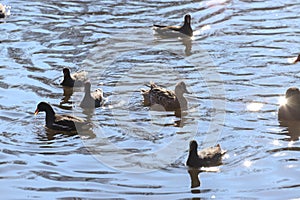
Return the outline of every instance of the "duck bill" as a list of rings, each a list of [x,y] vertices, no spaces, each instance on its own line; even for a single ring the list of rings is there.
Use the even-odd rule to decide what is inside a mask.
[[[186,89],[185,93],[189,94],[193,94],[187,90]]]
[[[39,112],[38,108],[37,110],[36,108],[34,115],[37,115]]]

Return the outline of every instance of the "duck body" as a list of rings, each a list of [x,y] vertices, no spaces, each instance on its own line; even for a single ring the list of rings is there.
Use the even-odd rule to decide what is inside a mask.
[[[102,105],[103,101],[103,91],[101,89],[97,89],[93,92],[91,94],[90,87],[91,89],[91,84],[88,80],[85,84],[85,93],[84,97],[81,102],[80,105],[80,107],[87,108],[91,108],[100,107]]]
[[[148,90],[141,90],[142,94],[144,98],[144,104],[147,105],[151,106],[157,104],[163,106],[166,111],[174,111],[179,109],[186,110],[187,108],[187,101],[183,95],[185,93],[189,93],[186,88],[186,84],[182,81],[178,83],[177,83],[175,88],[175,92],[166,89],[158,86],[154,83],[150,83],[150,89]]]
[[[285,96],[286,100],[286,104],[279,107],[278,114],[278,119],[281,121],[288,121],[286,120],[292,121],[290,120],[296,121],[300,120],[300,93],[299,89],[295,87],[290,87],[286,92]]]
[[[46,127],[50,129],[62,131],[77,131],[76,126],[80,126],[86,124],[86,122],[82,119],[81,118],[69,115],[60,115],[56,114],[50,104],[49,104],[45,102],[40,102],[37,107],[35,113],[36,116],[38,113],[43,111],[46,112],[46,116],[45,119],[46,123]]]
[[[198,145],[196,141],[194,140],[190,142],[190,144],[189,155],[186,164],[187,166],[195,168],[206,167],[216,166],[221,164],[222,162],[222,155],[226,154],[224,150],[223,152],[219,144],[215,145],[217,146],[207,148],[197,152]]]
[[[159,31],[160,30],[169,30],[179,32],[186,35],[191,36],[193,36],[193,31],[191,27],[191,17],[188,13],[186,16],[185,14],[184,20],[184,24],[181,26],[170,26],[158,25],[154,24],[153,26]]]
[[[60,85],[70,87],[79,87],[83,86],[85,81],[87,81],[87,73],[83,71],[82,72],[78,72],[71,74],[69,68],[64,68],[63,71],[64,76],[63,80],[60,84]]]

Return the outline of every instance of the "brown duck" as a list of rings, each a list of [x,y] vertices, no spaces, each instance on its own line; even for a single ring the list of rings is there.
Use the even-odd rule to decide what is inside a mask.
[[[83,99],[80,104],[80,107],[87,108],[91,108],[100,107],[103,101],[103,91],[101,89],[97,89],[93,92],[91,94],[91,83],[88,81],[86,81],[84,86],[85,88],[85,94]]]
[[[290,87],[286,92],[285,97],[287,101],[285,105],[281,105],[279,108],[278,113],[278,119],[282,121],[285,120],[300,120],[300,93],[299,89],[295,87]]]
[[[184,16],[184,24],[181,26],[172,26],[156,25],[154,24],[153,26],[157,28],[171,30],[176,31],[189,36],[193,36],[193,31],[191,27],[191,16],[188,14]]]
[[[222,151],[220,145],[218,144],[214,147],[210,147],[197,152],[198,145],[196,141],[194,140],[190,141],[189,154],[186,164],[187,166],[195,168],[204,167],[208,167],[220,165],[222,162],[221,158],[225,153],[225,151]]]
[[[177,83],[175,87],[175,91],[174,92],[158,86],[154,83],[150,83],[150,88],[149,90],[141,89],[141,92],[144,98],[144,104],[148,106],[151,106],[157,104],[163,106],[166,111],[175,111],[179,109],[184,110],[188,109],[187,108],[187,101],[183,95],[185,93],[189,93],[184,82],[182,81],[178,83]]]
[[[82,72],[78,72],[71,74],[69,68],[64,68],[63,71],[64,76],[63,80],[60,84],[60,85],[70,87],[79,87],[83,86],[84,82],[87,81],[87,73],[83,71]]]
[[[46,112],[46,116],[45,119],[46,123],[46,127],[54,130],[65,131],[76,131],[76,126],[80,127],[83,125],[87,124],[84,120],[78,117],[73,116],[69,115],[60,115],[56,114],[50,104],[49,104],[45,102],[40,102],[37,106],[36,110],[35,111],[35,115],[39,114],[38,113],[43,111]]]

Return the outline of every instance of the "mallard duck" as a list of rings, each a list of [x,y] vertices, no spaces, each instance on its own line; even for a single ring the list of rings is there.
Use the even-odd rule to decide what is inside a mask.
[[[280,106],[278,112],[278,119],[281,120],[300,120],[300,93],[299,89],[295,87],[290,87],[286,92],[285,96],[286,100],[286,104]]]
[[[183,95],[185,93],[189,93],[184,82],[182,81],[178,83],[177,83],[175,87],[175,91],[174,92],[158,86],[154,83],[150,83],[150,88],[149,90],[141,89],[142,94],[144,98],[144,104],[152,106],[153,105],[158,104],[162,106],[163,106],[166,111],[175,111],[179,109],[184,110],[188,109],[187,108],[187,101]]]
[[[298,63],[296,62],[300,61],[300,54],[299,54],[294,62],[294,63]]]
[[[96,89],[92,94],[90,90],[91,88],[91,83],[88,81],[86,81],[84,86],[85,88],[85,93],[84,97],[81,102],[80,105],[80,107],[87,108],[91,108],[100,107],[103,101],[103,91],[100,89]]]
[[[70,87],[79,87],[83,86],[84,82],[87,81],[87,73],[83,71],[74,73],[71,76],[69,68],[64,68],[63,71],[64,76],[63,80],[60,84],[60,85]]]
[[[37,106],[36,110],[35,111],[35,115],[42,111],[46,112],[46,116],[45,119],[46,123],[46,127],[54,130],[65,131],[76,131],[76,126],[80,127],[81,126],[86,124],[86,122],[82,119],[81,118],[69,115],[56,115],[54,111],[50,104],[49,104],[45,102],[40,102]]]
[[[196,141],[194,140],[190,141],[189,154],[186,164],[187,166],[195,168],[204,167],[208,167],[220,165],[222,161],[221,162],[222,155],[226,154],[225,153],[225,151],[222,151],[220,145],[218,144],[214,147],[210,147],[197,152],[198,145]]]
[[[176,31],[189,36],[193,36],[193,31],[191,27],[191,16],[188,14],[184,16],[184,24],[181,26],[172,26],[156,25],[155,24],[153,25],[156,29],[157,28],[164,30],[169,30]]]

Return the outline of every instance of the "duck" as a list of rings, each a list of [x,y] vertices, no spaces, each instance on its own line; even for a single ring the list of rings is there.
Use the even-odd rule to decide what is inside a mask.
[[[181,26],[173,26],[157,25],[155,24],[153,25],[156,30],[170,30],[174,31],[179,32],[188,36],[193,36],[193,31],[191,27],[191,16],[190,14],[186,14],[184,17],[184,24]]]
[[[37,106],[37,107],[34,114],[37,115],[38,113],[43,111],[46,112],[46,116],[45,119],[46,123],[46,127],[53,130],[64,131],[75,131],[77,130],[76,127],[80,127],[87,124],[86,121],[78,117],[69,115],[59,115],[55,113],[55,112],[49,103],[45,102],[40,102]]]
[[[100,107],[103,102],[103,91],[99,88],[95,90],[95,91],[91,93],[91,83],[88,81],[86,81],[84,85],[84,88],[85,94],[80,104],[80,107],[87,108],[91,108]]]
[[[60,84],[60,85],[70,87],[79,87],[83,86],[85,81],[87,81],[87,73],[83,71],[74,73],[72,74],[70,73],[70,69],[68,68],[63,68],[63,72],[64,76],[63,80]]]
[[[278,112],[278,118],[280,121],[293,120],[295,121],[300,120],[300,93],[299,88],[295,87],[289,87],[285,94],[286,102],[285,104],[280,106]]]
[[[300,53],[295,60],[294,63],[298,63],[296,62],[300,61]]]
[[[194,140],[190,141],[189,154],[186,164],[188,167],[197,168],[204,167],[208,167],[220,165],[222,162],[222,157],[225,153],[226,152],[222,150],[220,146],[220,144],[215,145],[217,146],[209,147],[198,152],[197,151],[198,145],[196,141]]]
[[[146,90],[141,88],[141,92],[144,98],[144,105],[151,106],[158,104],[159,105],[163,106],[166,111],[186,110],[187,108],[187,101],[183,95],[185,93],[186,93],[190,94],[191,93],[187,90],[186,85],[183,81],[181,81],[176,84],[174,92],[158,86],[154,83],[150,83],[150,89]]]

